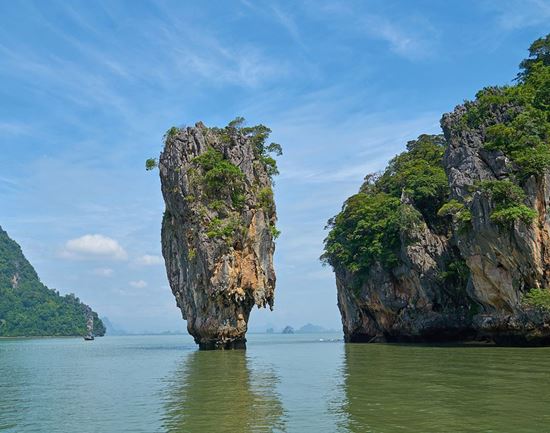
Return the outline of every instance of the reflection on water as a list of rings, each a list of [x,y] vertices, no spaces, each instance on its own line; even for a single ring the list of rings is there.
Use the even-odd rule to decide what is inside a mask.
[[[468,432],[521,433],[550,432],[550,348],[445,347],[412,345],[345,345],[340,342],[328,342],[323,335],[250,335],[248,351],[197,352],[191,337],[171,336],[106,337],[89,344],[80,339],[0,340],[0,431],[8,433],[93,433],[260,432],[313,433],[392,433],[396,432],[449,433]]]
[[[346,402],[342,408],[347,414],[348,423],[347,430],[353,432],[490,432],[541,432],[550,431],[550,353],[548,349],[529,349],[482,347],[442,347],[395,345],[347,345],[345,352],[345,386]]]
[[[190,353],[174,373],[167,378],[165,405],[166,414],[163,423],[167,432],[261,432],[285,431],[282,406],[276,391],[278,379],[271,368],[255,364],[252,369],[244,351],[208,351]]]

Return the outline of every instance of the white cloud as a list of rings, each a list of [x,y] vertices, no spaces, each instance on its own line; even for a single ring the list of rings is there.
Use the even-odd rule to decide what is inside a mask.
[[[105,277],[109,277],[113,276],[114,272],[113,269],[109,268],[97,268],[93,270],[93,273],[98,276]]]
[[[68,258],[80,258],[84,259],[95,258],[103,258],[119,260],[123,260],[127,259],[127,253],[116,240],[100,234],[88,234],[78,238],[72,239],[66,242],[62,255]]]
[[[550,1],[546,0],[500,0],[498,1],[487,1],[483,4],[496,13],[497,22],[502,29],[509,30],[515,30],[534,26],[547,24],[550,19]]]
[[[136,263],[139,265],[145,266],[149,266],[160,265],[164,263],[164,261],[162,257],[157,255],[152,255],[146,254],[136,259]]]
[[[148,283],[143,280],[139,280],[135,281],[130,281],[130,285],[135,288],[143,288],[147,287]]]
[[[28,125],[20,122],[0,122],[0,135],[17,135],[28,134],[32,128]]]
[[[432,53],[434,40],[434,36],[433,31],[427,23],[424,23],[423,28],[424,33],[420,33],[417,29],[411,30],[405,26],[376,15],[369,15],[364,18],[363,24],[365,32],[374,38],[383,40],[387,42],[393,52],[401,56],[412,60],[427,57]],[[425,34],[428,30],[432,30],[430,39]]]

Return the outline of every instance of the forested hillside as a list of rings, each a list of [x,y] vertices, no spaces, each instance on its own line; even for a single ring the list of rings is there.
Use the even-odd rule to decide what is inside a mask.
[[[86,331],[86,315],[89,307],[83,303],[73,294],[62,296],[56,291],[48,288],[41,282],[35,270],[25,257],[19,245],[0,227],[0,336],[69,336],[84,335]],[[94,311],[94,335],[102,336],[105,332],[105,327]]]

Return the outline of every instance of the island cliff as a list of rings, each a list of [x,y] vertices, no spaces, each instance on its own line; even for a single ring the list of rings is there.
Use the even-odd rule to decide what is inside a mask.
[[[238,118],[224,128],[209,128],[199,122],[194,127],[170,128],[165,137],[165,145],[158,164],[166,209],[162,224],[162,250],[170,285],[188,329],[201,349],[245,348],[248,319],[253,306],[273,308],[275,277],[273,265],[274,240],[278,235],[271,177],[277,173],[276,163],[271,154],[281,155],[281,148],[277,143],[265,144],[271,131],[263,125],[248,127],[243,126],[244,119]]]
[[[424,135],[407,144],[407,151],[395,157],[383,173],[367,176],[359,192],[347,200],[340,214],[330,220],[323,260],[334,267],[345,338],[347,342],[483,340],[504,344],[533,345],[550,343],[550,35],[535,41],[530,49],[530,57],[522,62],[516,85],[485,88],[477,94],[475,100],[467,102],[441,118],[443,135]]]

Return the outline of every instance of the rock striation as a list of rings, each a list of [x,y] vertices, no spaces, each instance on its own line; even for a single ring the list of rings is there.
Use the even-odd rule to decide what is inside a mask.
[[[271,177],[276,173],[275,161],[268,154],[273,151],[280,153],[280,148],[277,144],[264,145],[270,131],[262,125],[248,128],[242,126],[243,119],[238,119],[224,128],[209,128],[199,122],[193,127],[173,128],[166,134],[164,147],[159,162],[162,191],[166,206],[162,224],[162,248],[168,279],[178,307],[187,323],[187,329],[201,349],[223,349],[244,348],[248,321],[252,306],[273,308],[276,276],[273,265],[274,239],[279,234],[275,228],[276,216]]]
[[[531,52],[533,58],[523,62],[518,85],[501,88],[486,88],[478,94],[475,101],[460,105],[440,119],[444,136],[424,136],[408,144],[408,150],[394,159],[383,174],[368,178],[358,194],[347,200],[341,213],[329,222],[330,232],[325,243],[324,258],[335,270],[339,306],[346,342],[406,341],[420,342],[435,341],[480,340],[509,345],[550,345],[550,118],[548,92],[550,85],[550,66],[548,56],[539,58],[533,48]],[[538,41],[543,54],[547,52],[550,40],[549,36]],[[444,184],[440,190],[433,188],[441,178]],[[393,211],[395,220],[388,217]],[[382,208],[382,216],[375,213]]]

